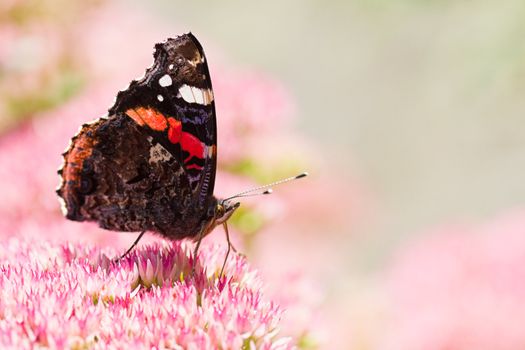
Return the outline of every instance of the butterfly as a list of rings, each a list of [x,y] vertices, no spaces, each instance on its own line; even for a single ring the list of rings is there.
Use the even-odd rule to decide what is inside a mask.
[[[207,62],[202,46],[193,34],[187,33],[155,45],[153,65],[147,69],[143,77],[132,81],[127,89],[118,93],[114,104],[105,116],[83,125],[63,154],[63,166],[58,172],[62,180],[57,192],[62,204],[62,210],[67,219],[78,221],[95,221],[101,228],[117,231],[141,232],[134,243],[123,256],[129,253],[147,231],[157,233],[170,240],[192,239],[197,242],[193,252],[195,258],[202,239],[218,225],[224,226],[228,243],[225,263],[232,247],[226,222],[241,204],[233,199],[270,187],[266,186],[244,192],[226,199],[218,199],[213,195],[217,165],[217,127],[214,96]]]

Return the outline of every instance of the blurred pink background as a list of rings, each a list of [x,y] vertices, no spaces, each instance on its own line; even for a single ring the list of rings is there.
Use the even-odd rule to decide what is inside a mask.
[[[231,221],[236,245],[262,273],[267,293],[285,307],[284,332],[294,337],[299,348],[356,349],[524,349],[525,333],[520,326],[525,317],[525,224],[523,175],[525,155],[523,104],[524,44],[523,3],[513,0],[500,7],[487,0],[474,3],[361,0],[349,2],[298,1],[249,4],[237,0],[224,3],[166,1],[140,2],[58,0],[47,2],[9,0],[0,3],[0,224],[2,237],[22,236],[55,241],[85,242],[125,249],[136,235],[101,230],[92,224],[71,222],[62,217],[55,194],[62,152],[80,125],[105,114],[117,92],[151,65],[153,44],[190,30],[199,38],[207,54],[216,97],[219,140],[219,169],[215,193],[225,196],[307,170],[311,177],[277,188],[272,196],[246,199]],[[205,241],[225,245],[224,233],[218,229]]]

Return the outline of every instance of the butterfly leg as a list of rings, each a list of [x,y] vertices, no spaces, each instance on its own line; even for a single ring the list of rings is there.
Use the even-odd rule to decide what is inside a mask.
[[[119,261],[129,254],[138,243],[145,233],[147,231],[142,231],[134,242],[123,255],[122,255],[115,261],[117,262]]]
[[[227,222],[224,222],[223,225],[226,235],[226,237],[228,245],[227,251],[221,270],[219,277],[219,279],[222,278],[224,270],[230,251],[231,250],[233,250],[236,254],[237,252],[237,250],[233,245],[230,240],[229,233],[228,229]]]
[[[197,258],[197,253],[201,243],[205,229],[203,228],[202,228],[199,234],[197,242],[193,252],[192,274],[192,277],[195,276],[195,270]]]

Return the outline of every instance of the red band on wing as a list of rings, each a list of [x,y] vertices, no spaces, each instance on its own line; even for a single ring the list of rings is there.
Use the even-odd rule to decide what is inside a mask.
[[[181,135],[182,131],[182,126],[181,122],[171,117],[168,118],[169,127],[168,134],[168,138],[171,143],[176,144],[180,142]]]
[[[139,108],[126,110],[126,114],[141,126],[146,124],[152,129],[158,131],[164,131],[169,125],[168,132],[168,138],[171,143],[175,144],[180,143],[182,149],[190,154],[184,161],[186,164],[193,156],[203,160],[205,149],[204,144],[196,137],[190,133],[182,131],[182,123],[178,120],[172,117],[166,118],[160,113],[152,109],[147,109],[140,107]],[[186,167],[189,169],[193,168],[199,170],[203,168],[195,163]]]
[[[153,130],[158,131],[162,131],[166,129],[168,125],[167,121],[165,116],[154,109],[148,108],[139,107],[134,109],[128,109],[126,112],[127,115],[140,125],[142,126],[145,124],[149,126]]]
[[[204,158],[204,151],[205,153],[204,145],[199,139],[190,133],[182,131],[182,126],[181,122],[171,117],[167,119],[169,124],[168,137],[169,141],[174,144],[180,143],[182,149],[190,154],[185,161],[186,163],[192,157],[196,157],[202,159]],[[202,169],[202,167],[197,165],[190,165],[186,168]]]
[[[182,149],[189,153],[188,159],[184,159],[186,163],[192,156],[202,159],[204,158],[204,145],[198,138],[191,134],[187,132],[182,132],[180,142]]]
[[[139,125],[142,126],[146,125],[145,124],[140,115],[133,109],[128,109],[125,113],[131,118]]]
[[[167,127],[167,121],[165,116],[153,109],[138,108],[136,110],[142,118],[147,125],[152,129],[158,131],[164,131]]]
[[[191,169],[202,170],[203,168],[204,167],[196,164],[189,164],[191,165],[186,165],[185,168],[187,169]]]

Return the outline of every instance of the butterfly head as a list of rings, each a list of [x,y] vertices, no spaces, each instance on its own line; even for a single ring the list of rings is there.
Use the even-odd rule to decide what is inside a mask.
[[[231,200],[218,200],[215,209],[215,224],[218,225],[222,224],[228,220],[232,216],[236,209],[240,207],[240,202],[235,201]]]

